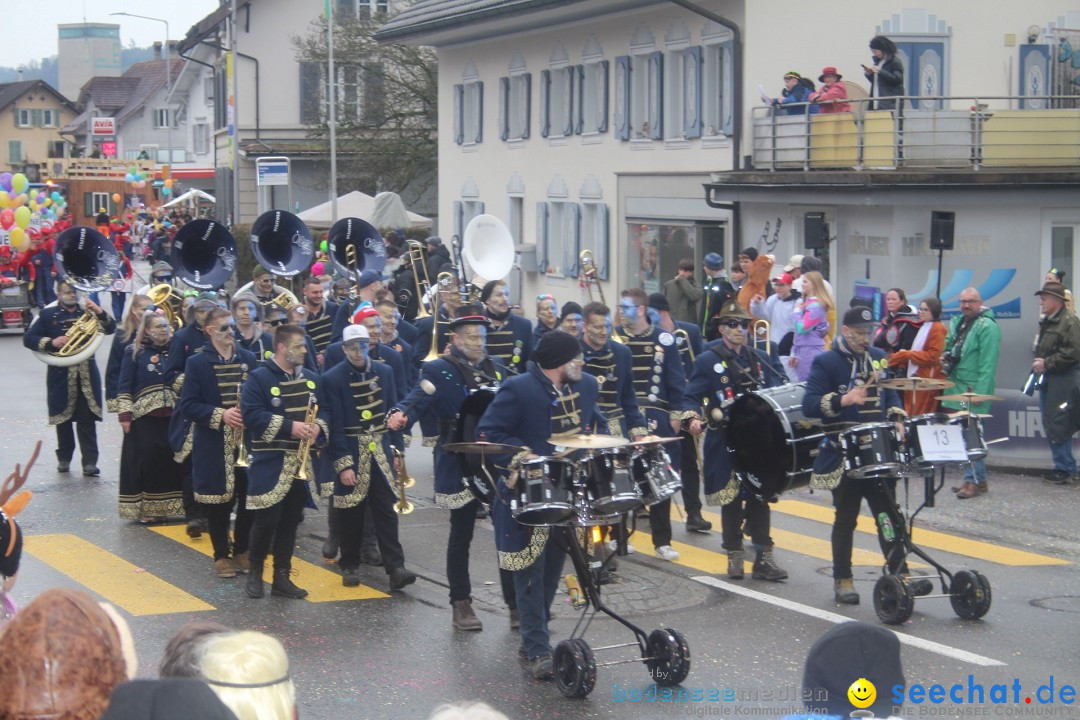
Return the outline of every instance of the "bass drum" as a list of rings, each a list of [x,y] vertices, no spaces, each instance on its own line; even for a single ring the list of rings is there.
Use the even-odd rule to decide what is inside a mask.
[[[481,454],[469,453],[457,453],[458,459],[461,465],[463,479],[466,486],[481,503],[490,506],[495,497],[494,480],[497,476],[497,470],[493,460],[481,461]],[[492,390],[482,389],[475,391],[466,397],[459,411],[457,423],[452,433],[451,442],[476,442],[476,428],[483,414],[496,395]]]
[[[770,500],[790,490],[808,485],[814,458],[823,433],[818,420],[807,418],[802,411],[805,382],[756,390],[738,397],[727,410],[729,421],[726,432],[728,448],[732,455],[733,468],[748,491],[765,500]]]

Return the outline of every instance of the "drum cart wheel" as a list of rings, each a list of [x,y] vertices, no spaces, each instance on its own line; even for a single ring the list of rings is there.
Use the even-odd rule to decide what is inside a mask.
[[[896,625],[902,624],[910,618],[914,609],[914,596],[908,586],[896,575],[884,574],[876,581],[873,593],[873,602],[875,611],[881,621],[887,624]]]
[[[649,634],[605,605],[601,598],[600,586],[596,580],[598,573],[591,567],[583,549],[576,540],[577,528],[569,525],[561,536],[560,545],[565,543],[586,602],[582,613],[571,633],[571,637],[558,643],[553,654],[553,667],[556,686],[565,697],[578,698],[587,696],[595,686],[597,668],[632,663],[644,663],[657,686],[675,686],[687,678],[690,668],[690,652],[687,640],[681,632],[672,628],[654,630]],[[592,620],[599,613],[603,613],[629,630],[634,636],[634,641],[593,648],[582,637]],[[594,652],[636,647],[639,654],[637,658],[596,662]],[[604,570],[615,555],[610,555],[599,569]]]
[[[990,609],[992,598],[990,583],[983,575],[973,570],[962,570],[955,573],[950,587],[949,598],[954,611],[958,617],[965,619],[978,619],[985,615]]]

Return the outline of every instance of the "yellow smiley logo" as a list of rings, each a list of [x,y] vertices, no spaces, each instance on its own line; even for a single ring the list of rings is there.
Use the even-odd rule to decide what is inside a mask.
[[[873,704],[876,699],[876,688],[872,683],[864,678],[860,678],[851,685],[848,690],[848,698],[852,705],[857,708],[864,709]]]

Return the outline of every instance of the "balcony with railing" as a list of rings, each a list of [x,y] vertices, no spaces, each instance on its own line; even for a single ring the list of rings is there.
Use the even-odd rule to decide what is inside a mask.
[[[69,158],[65,159],[49,159],[49,168],[55,178],[92,180],[90,179],[123,180],[133,165],[140,171],[146,171],[150,177],[154,178],[158,166],[151,160],[126,160],[115,158]]]
[[[752,110],[753,149],[751,169],[757,171],[902,169],[912,171],[958,170],[979,171],[984,169],[1046,171],[1080,169],[1080,98],[1073,96],[1026,96],[960,97],[897,97],[897,110],[874,110],[875,99],[849,100],[851,112],[805,114],[806,104],[783,105],[800,114],[787,114],[776,107],[759,107]]]

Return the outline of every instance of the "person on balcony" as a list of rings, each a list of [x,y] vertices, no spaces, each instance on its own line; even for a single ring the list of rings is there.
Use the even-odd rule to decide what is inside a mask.
[[[819,77],[819,82],[823,83],[823,87],[817,91],[809,95],[809,101],[817,103],[820,107],[820,112],[827,114],[831,113],[850,112],[851,107],[847,100],[847,94],[845,86],[841,83],[842,77],[834,66],[826,66]]]
[[[879,35],[870,40],[869,47],[873,56],[873,65],[869,67],[863,65],[864,75],[871,84],[870,96],[879,98],[875,103],[875,110],[891,110],[897,107],[897,100],[885,100],[880,98],[893,98],[904,95],[904,69],[902,61],[897,55],[897,45],[887,37]]]
[[[774,98],[772,104],[780,115],[797,115],[816,114],[819,110],[818,106],[804,103],[810,103],[810,95],[816,90],[813,81],[809,78],[805,78],[795,71],[789,71],[783,76],[784,88],[779,98]]]

